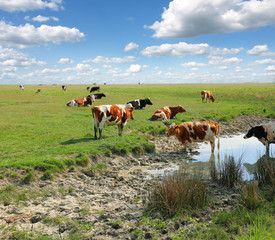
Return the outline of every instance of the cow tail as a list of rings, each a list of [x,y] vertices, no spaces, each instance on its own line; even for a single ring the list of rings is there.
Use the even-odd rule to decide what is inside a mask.
[[[220,125],[218,123],[218,151],[220,148]]]

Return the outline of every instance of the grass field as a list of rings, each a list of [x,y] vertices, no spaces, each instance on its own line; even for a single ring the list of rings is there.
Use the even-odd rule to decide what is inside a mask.
[[[154,105],[147,106],[145,110],[136,110],[134,114],[135,120],[129,120],[125,128],[123,137],[118,137],[118,131],[117,126],[110,126],[103,129],[103,139],[94,141],[93,120],[90,107],[81,108],[75,107],[67,107],[66,103],[72,99],[87,96],[86,86],[82,85],[68,86],[66,92],[61,91],[61,86],[54,85],[48,86],[25,86],[25,91],[19,91],[18,85],[0,85],[0,168],[34,168],[43,171],[49,169],[60,170],[74,164],[85,164],[93,155],[115,153],[119,154],[151,152],[155,147],[148,143],[145,132],[162,134],[165,130],[163,122],[154,122],[149,119],[154,111],[164,106],[174,106],[181,105],[187,109],[186,113],[178,114],[175,123],[192,120],[208,120],[229,121],[243,114],[255,114],[275,119],[275,84],[243,84],[241,85],[112,85],[101,86],[101,91],[108,97],[95,101],[94,106],[104,104],[123,104],[128,101],[150,97]],[[211,90],[216,98],[215,103],[202,104],[200,94],[203,89]],[[38,88],[42,89],[42,93],[36,93]]]

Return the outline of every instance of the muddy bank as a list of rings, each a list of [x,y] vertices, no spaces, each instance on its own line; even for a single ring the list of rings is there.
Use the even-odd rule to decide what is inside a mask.
[[[210,183],[209,191],[215,199],[208,208],[192,216],[192,221],[181,219],[174,221],[168,221],[164,228],[158,231],[142,221],[142,216],[144,212],[144,204],[149,190],[154,183],[154,175],[143,169],[152,170],[163,169],[179,162],[187,164],[187,154],[181,151],[182,147],[175,138],[157,137],[152,137],[151,141],[156,145],[156,153],[139,157],[131,156],[122,157],[118,156],[105,157],[100,156],[92,159],[93,163],[104,162],[107,167],[105,171],[91,172],[84,168],[77,168],[56,175],[54,181],[37,181],[30,184],[25,184],[15,179],[1,179],[0,188],[11,185],[15,185],[18,192],[25,192],[25,194],[38,194],[27,200],[23,198],[17,202],[5,202],[0,204],[0,233],[1,239],[8,239],[14,237],[19,232],[40,234],[55,238],[67,239],[71,236],[75,236],[75,239],[136,239],[140,236],[149,239],[169,239],[174,231],[195,231],[198,227],[198,223],[212,224],[212,216],[214,212],[235,207],[237,194],[231,190],[225,189]],[[255,125],[270,120],[255,116],[250,116],[249,118],[241,117],[229,123],[221,123],[221,135],[234,134],[247,131],[249,124]],[[154,215],[157,220],[161,215]]]

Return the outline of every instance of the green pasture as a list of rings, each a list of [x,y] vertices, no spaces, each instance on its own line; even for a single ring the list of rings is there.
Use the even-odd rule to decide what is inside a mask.
[[[107,97],[95,101],[94,106],[104,104],[122,104],[135,99],[149,97],[154,105],[148,106],[143,110],[134,111],[134,120],[130,120],[124,129],[123,136],[119,138],[117,126],[109,126],[103,129],[103,139],[94,140],[93,125],[93,120],[90,107],[67,107],[66,103],[74,98],[84,97],[89,94],[85,85],[75,85],[67,86],[67,91],[63,92],[60,85],[40,86],[32,86],[26,85],[24,91],[20,91],[18,85],[0,85],[0,168],[17,168],[21,169],[30,168],[44,171],[48,169],[61,170],[69,166],[77,164],[82,165],[88,163],[89,159],[98,154],[109,155],[113,153],[124,155],[129,153],[140,154],[154,151],[154,146],[148,142],[149,135],[162,134],[166,131],[163,122],[155,122],[150,120],[152,113],[161,107],[182,105],[188,111],[177,115],[177,119],[168,121],[178,123],[193,120],[206,120],[229,121],[243,114],[248,115],[255,114],[275,118],[275,84],[250,84],[246,85],[109,85],[101,86],[101,92],[105,93]],[[200,91],[205,89],[212,91],[216,99],[215,103],[201,103]],[[42,89],[41,93],[36,93],[38,88]]]

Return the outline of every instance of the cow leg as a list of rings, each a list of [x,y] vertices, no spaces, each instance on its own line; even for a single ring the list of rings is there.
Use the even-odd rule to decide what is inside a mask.
[[[98,126],[94,125],[94,138],[97,139],[97,127]]]
[[[212,153],[214,153],[215,145],[215,140],[210,140],[211,150]]]
[[[123,124],[119,124],[118,126],[119,132],[119,134],[117,135],[122,136],[123,128]]]
[[[99,128],[99,138],[102,139],[102,128]]]

